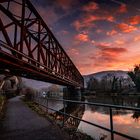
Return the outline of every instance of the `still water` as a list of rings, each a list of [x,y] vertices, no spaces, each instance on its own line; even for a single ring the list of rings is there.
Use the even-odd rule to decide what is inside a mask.
[[[138,139],[140,139],[140,113],[132,111],[125,110],[119,109],[121,110],[115,110],[114,108],[113,113],[113,118],[114,130],[129,135]],[[109,111],[109,109],[105,107],[98,107],[86,105],[83,114],[82,119],[88,121],[105,127],[110,128]],[[87,102],[101,103],[119,105],[128,106],[139,107],[140,105],[140,98],[136,97],[95,97],[93,98],[87,98],[86,101]],[[103,136],[105,140],[110,140],[110,133],[101,129],[88,124],[83,122],[80,122],[78,129],[83,132],[86,133],[94,138],[98,140],[99,139]],[[126,140],[126,138],[121,137],[117,135],[115,135],[115,140]]]
[[[136,138],[140,140],[140,112],[130,111],[131,110],[126,110],[118,109],[120,110],[113,109],[113,124],[114,130],[128,135],[132,137]],[[88,105],[72,105],[72,104],[68,107],[67,105],[66,112],[69,114],[73,115],[82,119],[102,126],[108,128],[110,128],[109,108],[105,107],[100,107]],[[126,97],[127,96],[119,97],[113,97],[107,96],[104,96],[100,97],[89,97],[85,98],[85,102],[102,103],[106,104],[119,105],[124,106],[135,107],[139,108],[140,106],[140,97],[136,96]],[[76,126],[79,131],[86,133],[92,137],[96,140],[101,140],[99,139],[104,138],[104,140],[110,140],[111,135],[110,134],[110,133],[106,131],[88,124],[81,121],[77,124],[76,122],[75,128]],[[52,100],[48,102],[48,106],[57,110],[59,110],[63,109],[63,102],[59,101],[52,101]],[[115,139],[116,140],[126,140],[126,138],[121,137],[117,135],[114,135]],[[76,112],[77,109],[77,114]]]

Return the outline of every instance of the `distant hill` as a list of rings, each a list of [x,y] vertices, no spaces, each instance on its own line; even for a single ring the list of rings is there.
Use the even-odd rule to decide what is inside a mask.
[[[90,79],[91,78],[93,77],[100,81],[104,76],[109,75],[114,75],[115,77],[127,79],[128,78],[131,80],[128,81],[132,84],[134,84],[128,74],[127,75],[127,71],[117,70],[118,71],[111,70],[109,71],[104,71],[91,74],[87,75],[83,75],[84,79],[85,88],[86,86],[87,88],[87,83]]]

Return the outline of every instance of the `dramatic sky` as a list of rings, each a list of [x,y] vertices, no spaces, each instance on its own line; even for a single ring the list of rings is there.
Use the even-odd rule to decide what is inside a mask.
[[[136,64],[140,63],[140,4],[140,0],[32,0],[33,4],[37,9],[62,46],[82,74],[87,74],[107,70],[130,70]]]

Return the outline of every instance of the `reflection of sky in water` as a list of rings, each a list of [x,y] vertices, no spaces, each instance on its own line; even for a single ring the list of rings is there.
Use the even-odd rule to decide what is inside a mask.
[[[129,135],[138,139],[140,139],[140,121],[132,118],[133,114],[134,113],[128,113],[126,114],[120,114],[114,115],[113,119],[114,125],[114,130],[115,130],[122,133]],[[110,127],[110,123],[109,116],[108,114],[103,114],[99,112],[95,111],[95,112],[92,111],[88,108],[89,109],[85,111],[83,116],[82,119],[108,128]],[[79,130],[92,136],[93,138],[98,139],[102,137],[100,136],[107,136],[105,140],[110,140],[110,136],[109,132],[105,131],[101,129],[88,124],[81,121],[78,127]],[[120,137],[116,135],[115,134],[115,139],[118,140],[125,140],[125,138]]]

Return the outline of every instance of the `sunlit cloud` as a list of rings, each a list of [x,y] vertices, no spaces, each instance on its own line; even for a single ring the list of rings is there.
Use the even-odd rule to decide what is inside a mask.
[[[108,37],[109,36],[112,36],[118,33],[117,31],[113,29],[113,30],[107,32]]]
[[[99,7],[98,4],[94,2],[90,2],[90,3],[82,7],[84,8],[82,10],[87,12],[91,12],[96,10],[100,8]]]
[[[124,45],[125,43],[125,41],[121,39],[120,40],[116,40],[115,43],[118,45]]]
[[[72,0],[56,0],[52,1],[49,1],[50,5],[38,5],[39,12],[47,24],[51,25],[53,29],[53,33],[57,33],[58,40],[78,68],[82,74],[87,74],[104,70],[119,70],[117,69],[127,70],[135,65],[135,64],[140,63],[139,55],[140,51],[140,37],[139,33],[140,15],[137,10],[136,10],[129,5],[122,2],[115,2],[111,5],[114,0],[103,3],[99,1],[87,1],[89,2],[83,1],[83,2]],[[77,4],[75,8],[75,4]]]
[[[111,63],[115,63],[121,60],[117,59],[119,58],[117,57],[123,53],[127,52],[128,51],[124,48],[103,48],[101,49],[100,50],[96,56],[97,56],[97,57],[96,61],[99,62],[97,61],[102,62],[103,60],[105,64],[109,66],[113,64]]]
[[[127,8],[126,4],[121,4],[117,12],[120,13],[126,13],[127,12]]]
[[[117,28],[121,31],[125,33],[129,33],[133,31],[136,31],[137,29],[137,27],[130,25],[129,25],[125,23],[121,23],[117,25]]]
[[[130,17],[128,20],[128,21],[131,25],[135,25],[140,24],[140,15],[135,15],[137,16]]]
[[[134,41],[140,41],[140,35],[139,35],[135,37],[134,36]]]
[[[68,51],[69,55],[73,56],[74,55],[79,55],[79,51],[77,49],[73,48],[72,48]]]
[[[115,18],[113,16],[109,15],[99,15],[85,14],[87,15],[83,15],[85,16],[81,19],[74,21],[72,25],[74,26],[76,30],[79,30],[83,28],[87,28],[88,29],[89,28],[96,27],[95,22],[96,21],[103,21],[114,22],[115,20]]]
[[[80,41],[85,42],[89,41],[89,38],[87,34],[86,34],[81,33],[75,36],[76,41]]]
[[[102,43],[96,43],[96,47],[100,49],[107,48],[111,47],[112,43],[104,42],[100,42]]]
[[[104,54],[109,54],[111,56],[115,56],[119,54],[127,51],[127,49],[125,48],[103,48],[102,51],[106,53]]]

